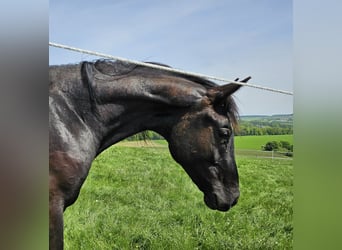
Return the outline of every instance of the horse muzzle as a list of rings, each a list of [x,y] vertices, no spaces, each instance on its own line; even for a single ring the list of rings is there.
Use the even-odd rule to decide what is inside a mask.
[[[204,196],[204,201],[207,206],[211,209],[220,211],[225,212],[229,210],[232,207],[237,204],[239,196],[239,191],[236,191],[232,193],[229,193],[229,195],[221,194],[221,192],[217,192],[205,193]]]

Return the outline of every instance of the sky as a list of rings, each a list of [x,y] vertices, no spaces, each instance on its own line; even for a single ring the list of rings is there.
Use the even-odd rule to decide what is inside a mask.
[[[242,78],[252,76],[250,83],[293,92],[292,39],[292,1],[288,0],[279,1],[269,0],[227,0],[223,1],[215,0],[162,1],[152,0],[120,0],[84,1],[49,0],[49,41],[129,59],[140,61],[150,61],[163,63],[179,69],[233,80],[238,77]],[[260,115],[289,114],[293,113],[293,96],[246,87],[242,87],[235,95],[241,115]],[[49,47],[49,65],[76,63],[83,61],[93,61],[96,57],[69,51],[57,48]],[[216,82],[222,86],[224,82]]]

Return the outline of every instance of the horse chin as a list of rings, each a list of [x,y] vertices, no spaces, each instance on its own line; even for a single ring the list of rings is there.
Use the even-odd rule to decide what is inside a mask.
[[[230,205],[229,202],[225,202],[219,201],[217,195],[214,193],[206,193],[208,194],[204,194],[204,201],[208,208],[209,207],[211,209],[220,211],[224,212],[228,211],[231,207],[231,203]]]

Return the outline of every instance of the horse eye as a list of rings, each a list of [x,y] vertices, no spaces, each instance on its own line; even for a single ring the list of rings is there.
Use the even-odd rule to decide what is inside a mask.
[[[220,131],[220,135],[225,137],[229,137],[231,133],[230,129],[228,128],[222,128],[218,131]]]

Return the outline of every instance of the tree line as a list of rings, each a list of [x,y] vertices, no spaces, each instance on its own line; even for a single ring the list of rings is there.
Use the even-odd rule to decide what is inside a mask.
[[[293,134],[293,128],[292,123],[284,123],[276,121],[269,122],[267,121],[240,121],[238,129],[235,132],[236,135],[244,136],[245,135],[276,135]]]

